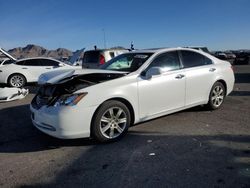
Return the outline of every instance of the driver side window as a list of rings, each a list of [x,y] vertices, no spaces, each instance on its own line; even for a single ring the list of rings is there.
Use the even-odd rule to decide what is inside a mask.
[[[172,52],[168,52],[161,54],[155,58],[147,68],[146,70],[148,70],[152,67],[161,67],[164,72],[167,71],[177,70],[180,69],[180,63],[178,53],[177,51],[170,51]]]

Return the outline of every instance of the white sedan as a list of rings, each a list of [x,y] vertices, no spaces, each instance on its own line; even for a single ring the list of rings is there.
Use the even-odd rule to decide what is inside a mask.
[[[218,59],[204,52],[185,48],[170,48],[167,49],[136,51],[120,55],[111,60],[102,66],[100,70],[56,71],[41,75],[39,82],[41,86],[37,94],[34,98],[30,106],[33,125],[43,132],[52,136],[66,139],[88,137],[93,137],[102,142],[112,141],[121,138],[127,131],[131,125],[199,105],[205,105],[210,109],[218,109],[222,104],[226,96],[233,90],[234,82],[234,74],[230,63]]]
[[[42,57],[40,58],[30,58],[24,59],[17,61],[14,63],[0,67],[0,83],[4,83],[7,84],[12,87],[23,87],[26,83],[33,82],[37,82],[40,75],[46,72],[47,72],[59,69],[71,69],[73,66],[70,65],[51,58],[46,58]]]

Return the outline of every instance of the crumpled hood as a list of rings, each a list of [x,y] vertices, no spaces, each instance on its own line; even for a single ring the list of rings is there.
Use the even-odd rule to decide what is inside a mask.
[[[54,84],[58,83],[63,79],[69,78],[75,75],[81,75],[97,73],[104,73],[111,74],[109,73],[123,74],[127,72],[116,71],[97,69],[75,69],[77,70],[71,69],[64,69],[66,70],[61,70],[51,71],[40,75],[39,80],[38,78],[38,83],[39,85],[50,84]]]

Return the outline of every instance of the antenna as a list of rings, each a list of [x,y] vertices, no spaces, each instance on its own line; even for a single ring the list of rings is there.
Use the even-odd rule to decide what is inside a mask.
[[[132,40],[131,43],[130,49],[133,50],[134,50],[134,44]]]

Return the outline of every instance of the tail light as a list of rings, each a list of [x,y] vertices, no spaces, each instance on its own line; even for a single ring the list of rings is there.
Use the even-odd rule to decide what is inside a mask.
[[[101,53],[99,60],[99,64],[102,65],[105,63],[105,58]]]

